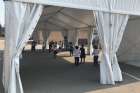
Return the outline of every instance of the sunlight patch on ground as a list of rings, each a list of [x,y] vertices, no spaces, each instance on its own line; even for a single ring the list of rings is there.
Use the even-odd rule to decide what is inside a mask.
[[[69,52],[62,52],[58,53],[58,56],[61,57],[71,63],[74,63],[74,57],[72,56],[70,56]],[[86,62],[91,62],[89,63],[93,62],[93,56],[89,55],[87,55],[86,58]]]
[[[3,50],[4,49],[5,39],[4,41],[1,37],[0,40],[0,50]]]

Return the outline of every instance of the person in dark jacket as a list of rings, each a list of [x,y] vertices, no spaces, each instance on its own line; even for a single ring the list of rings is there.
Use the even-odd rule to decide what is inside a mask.
[[[31,51],[35,51],[36,49],[37,42],[36,41],[32,41]]]
[[[86,54],[85,51],[84,45],[82,45],[80,49],[81,53],[80,55],[81,63],[85,63]]]
[[[74,56],[73,55],[74,48],[72,43],[68,44],[70,45],[69,48],[70,56]]]

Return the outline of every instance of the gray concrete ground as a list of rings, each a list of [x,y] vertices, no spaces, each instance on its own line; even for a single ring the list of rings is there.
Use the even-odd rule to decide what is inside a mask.
[[[124,63],[131,65],[138,67],[140,67],[140,62],[138,61],[131,61],[127,62]]]
[[[100,77],[99,74],[99,67],[92,64],[92,62],[88,62],[84,64],[82,64],[77,67],[73,64],[73,60],[71,57],[67,57],[72,61],[65,60],[64,57],[60,56],[59,55],[56,59],[51,55],[45,52],[44,53],[40,52],[33,53],[29,52],[25,52],[23,55],[23,59],[21,61],[21,77],[23,84],[24,92],[27,93],[132,93],[124,90],[125,88],[129,91],[130,87],[129,85],[132,84],[139,86],[140,84],[139,81],[132,77],[125,74],[123,74],[124,81],[123,82],[119,82],[115,85],[114,86],[110,85],[101,85],[99,82]],[[138,78],[140,78],[140,68],[138,67],[128,65],[124,64],[120,64],[122,71],[125,72],[130,73],[130,74],[135,76]],[[4,93],[3,90],[1,82],[0,83],[0,93]],[[118,92],[119,89],[120,91],[120,86],[123,92]],[[140,93],[140,90],[136,90],[138,91],[133,93]],[[139,84],[135,84],[135,83],[139,83]],[[139,88],[136,89],[140,89],[140,85]],[[117,91],[116,89],[117,87]]]
[[[3,58],[2,60],[3,53],[4,52],[0,50],[0,93],[4,93],[4,89],[2,83],[2,66]]]

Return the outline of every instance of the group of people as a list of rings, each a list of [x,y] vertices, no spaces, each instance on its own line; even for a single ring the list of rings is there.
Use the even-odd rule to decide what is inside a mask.
[[[74,56],[75,64],[77,66],[82,63],[85,63],[86,55],[85,49],[83,44],[82,46],[81,44],[81,47],[77,46],[74,47],[72,43],[71,44],[70,42],[69,47],[70,56]],[[49,44],[49,53],[53,53],[54,57],[56,57],[56,56],[58,52],[58,51],[62,50],[63,46],[63,42],[62,41],[56,42],[57,41],[53,42],[55,41],[50,41]],[[95,42],[93,46],[94,50],[92,54],[93,56],[93,62],[96,66],[98,63],[99,49],[98,45],[99,44]],[[37,42],[33,41],[32,40],[31,49],[33,51],[37,50],[35,48],[37,44]],[[46,43],[43,43],[42,48],[43,52],[46,48]]]
[[[76,67],[77,66],[81,63],[85,63],[86,54],[85,50],[84,45],[81,45],[81,47],[77,46],[73,47],[73,45],[71,43],[69,48],[70,56],[74,56],[75,62]]]
[[[86,55],[85,49],[83,44],[82,46],[81,44],[81,47],[77,46],[74,47],[71,45],[69,50],[70,54],[70,56],[74,56],[75,64],[77,66],[82,63],[85,63]],[[99,50],[98,46],[95,45],[94,48],[94,50],[92,54],[93,56],[93,61],[94,65],[98,65],[98,62]]]
[[[63,47],[63,42],[61,41],[58,42],[54,41],[56,42],[52,41],[50,42],[49,43],[49,53],[51,53],[52,52],[55,58],[56,56],[56,55],[58,52],[59,49],[60,51]]]
[[[82,45],[80,49],[78,46],[75,46],[73,53],[75,60],[75,65],[77,66],[81,63],[85,63],[86,54],[85,51],[84,45]],[[80,60],[79,61],[79,59],[80,59]]]

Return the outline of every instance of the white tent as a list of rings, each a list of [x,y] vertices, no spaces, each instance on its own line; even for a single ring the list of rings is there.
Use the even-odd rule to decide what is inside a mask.
[[[116,53],[118,50],[123,34],[124,31],[130,15],[140,15],[140,6],[139,8],[140,1],[138,0],[85,0],[34,0],[5,0],[6,14],[6,21],[5,25],[6,29],[6,42],[4,64],[3,77],[3,81],[6,93],[23,93],[22,82],[21,84],[19,69],[19,57],[23,48],[27,42],[33,32],[42,13],[43,9],[43,5],[52,5],[64,7],[75,8],[91,10],[93,10],[93,17],[96,17],[96,25],[99,35],[100,40],[102,45],[103,54],[102,61],[100,65],[100,80],[102,84],[115,84],[116,81],[122,81],[122,74],[117,60]],[[62,12],[61,15],[57,15],[58,18],[62,17]],[[57,20],[60,21],[62,20]]]
[[[45,42],[47,38],[45,37],[49,37],[49,34],[54,31],[58,31],[61,32],[63,37],[67,36],[66,37],[68,38],[68,42],[73,42],[73,44],[77,44],[79,38],[77,37],[79,33],[85,32],[89,35],[84,38],[84,37],[81,38],[88,39],[88,48],[90,49],[92,49],[92,47],[90,48],[90,47],[92,44],[91,40],[92,36],[91,32],[92,33],[95,27],[95,20],[93,16],[93,11],[82,10],[78,9],[74,9],[63,7],[49,6],[45,6],[41,17],[38,23],[37,29],[38,30],[34,32],[37,34],[37,32],[41,31],[45,34],[44,35],[46,34],[46,36],[44,36],[45,40]],[[75,34],[75,38],[74,36]],[[48,40],[47,41],[48,43]]]
[[[140,58],[140,50],[139,52],[140,48],[140,39],[139,35],[140,33],[139,28],[140,30],[140,24],[139,26],[140,22],[140,17],[138,16],[133,16],[129,19],[128,24],[126,28],[126,32],[125,30],[121,45],[120,46],[118,53],[118,57],[119,61],[124,62],[131,63],[129,64],[140,66],[138,65]]]

